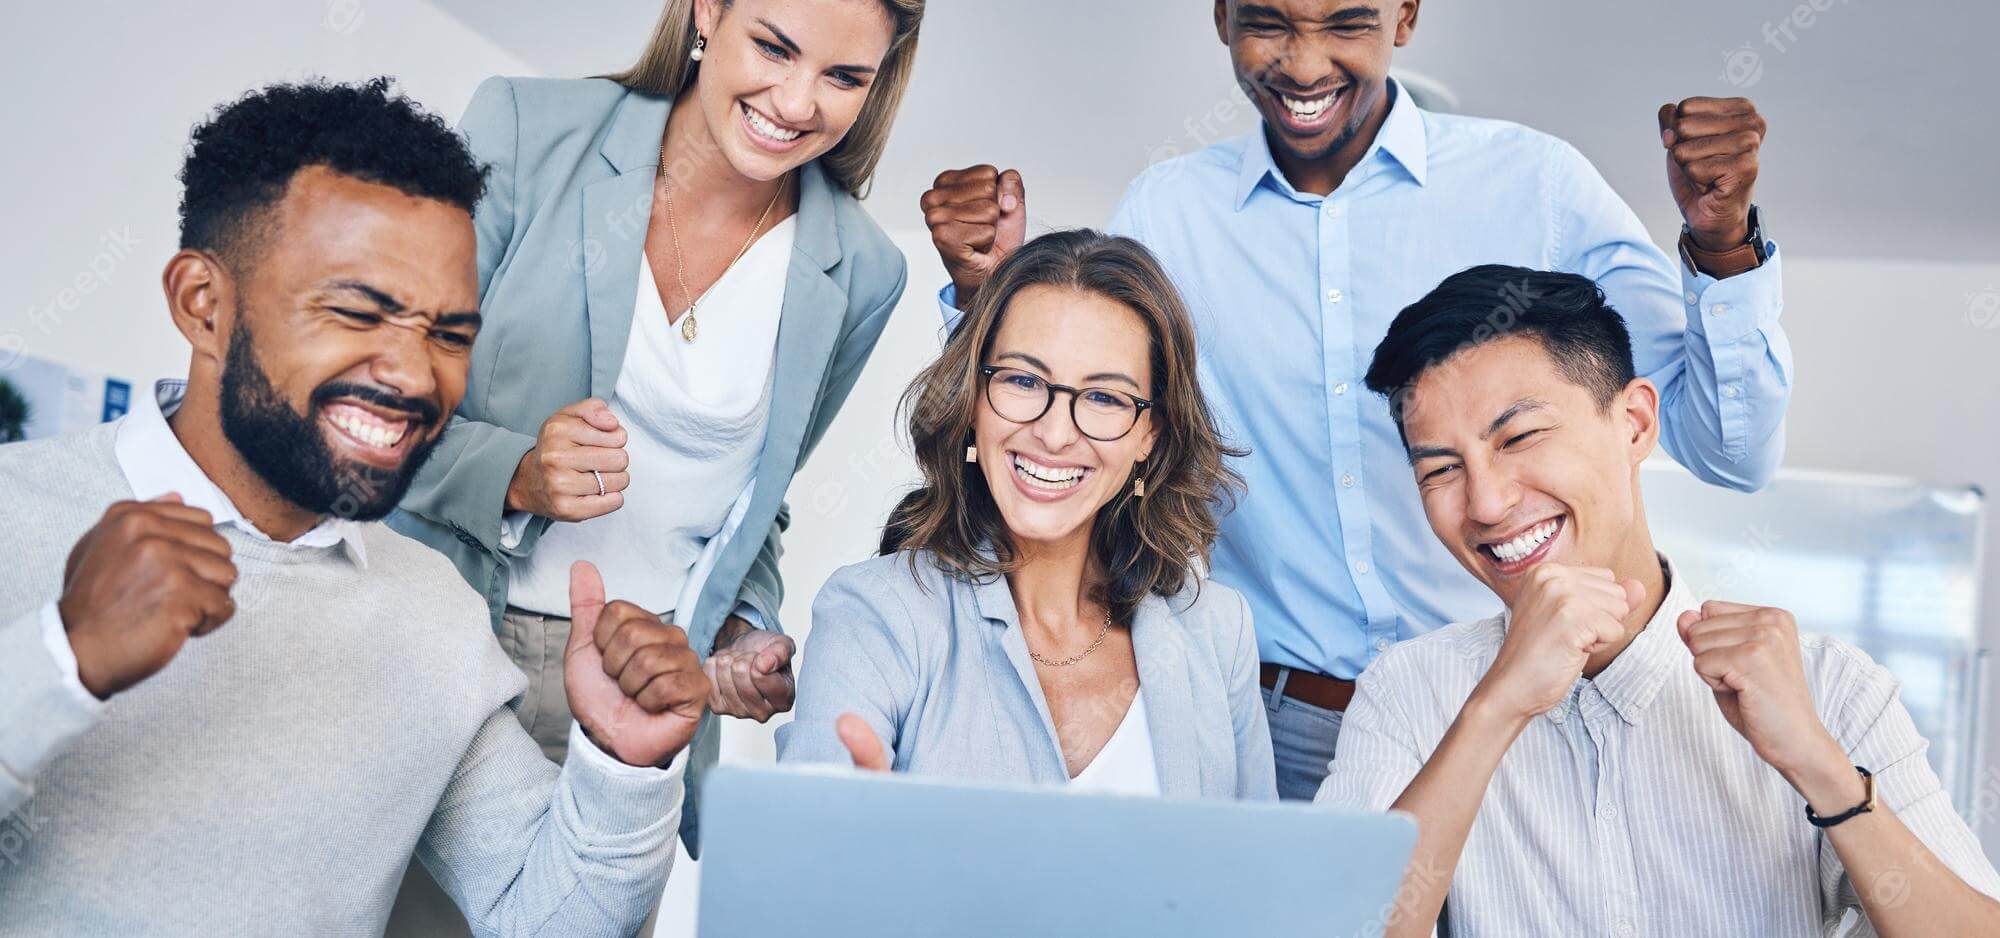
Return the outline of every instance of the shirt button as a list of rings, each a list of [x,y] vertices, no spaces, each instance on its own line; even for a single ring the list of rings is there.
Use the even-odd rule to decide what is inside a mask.
[[[1634,928],[1631,922],[1624,920],[1619,920],[1615,926],[1615,931],[1618,936],[1629,936],[1634,934]]]
[[[1607,821],[1615,821],[1618,817],[1619,812],[1615,804],[1608,804],[1603,807],[1601,814],[1602,818]]]
[[[1373,649],[1378,653],[1386,652],[1392,645],[1392,641],[1386,637],[1377,637],[1372,644]]]
[[[1349,386],[1345,383],[1339,383],[1333,389],[1333,391],[1336,396],[1340,396],[1344,395]]]
[[[1323,212],[1329,218],[1339,218],[1342,210],[1337,203],[1329,202],[1324,205]]]
[[[1724,397],[1733,399],[1739,395],[1740,391],[1736,385],[1731,384],[1723,386],[1721,392]]]
[[[1709,311],[1712,316],[1724,316],[1730,311],[1730,307],[1726,304],[1718,303],[1711,306]]]
[[[1367,561],[1363,560],[1358,562],[1353,566],[1357,573],[1365,575],[1371,570],[1370,565]]]
[[[1685,294],[1686,302],[1691,305],[1698,303],[1698,297],[1696,293],[1690,291]]]
[[[1342,487],[1351,488],[1355,485],[1355,477],[1351,474],[1343,474],[1339,480]]]
[[[1327,294],[1327,299],[1329,303],[1340,303],[1343,298],[1343,294],[1341,290],[1337,289],[1330,289]]]
[[[1566,719],[1564,712],[1560,709],[1549,711],[1548,715],[1551,720],[1558,724],[1564,723]]]

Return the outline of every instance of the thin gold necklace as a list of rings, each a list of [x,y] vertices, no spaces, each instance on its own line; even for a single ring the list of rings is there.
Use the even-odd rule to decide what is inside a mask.
[[[685,342],[693,343],[698,335],[696,308],[700,299],[692,294],[686,283],[684,275],[684,255],[674,215],[671,193],[671,181],[667,171],[666,145],[663,139],[660,151],[660,180],[675,253],[677,282],[688,303],[687,311],[683,316],[680,331]],[[716,279],[717,284],[746,255],[785,189],[785,179],[781,178],[776,191],[736,256]]]
[[[1046,658],[1030,649],[1029,654],[1033,660],[1044,665],[1054,667],[1067,667],[1077,664],[1098,648],[1106,638],[1112,623],[1111,612],[1107,609],[1099,633],[1091,645],[1082,651],[1070,657],[1058,660]]]

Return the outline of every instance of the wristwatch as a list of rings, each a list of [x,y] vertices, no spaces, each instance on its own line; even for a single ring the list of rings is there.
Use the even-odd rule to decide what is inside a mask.
[[[1865,795],[1861,803],[1840,814],[1829,817],[1821,817],[1814,812],[1810,804],[1806,806],[1806,815],[1809,823],[1818,828],[1830,828],[1861,814],[1873,812],[1877,804],[1877,790],[1873,775],[1866,768],[1854,766],[1864,781]]]
[[[1690,227],[1684,224],[1679,246],[1684,262],[1694,269],[1718,279],[1725,279],[1760,267],[1768,258],[1768,238],[1760,208],[1753,204],[1748,213],[1749,236],[1743,244],[1724,251],[1716,252],[1703,250],[1693,239]]]

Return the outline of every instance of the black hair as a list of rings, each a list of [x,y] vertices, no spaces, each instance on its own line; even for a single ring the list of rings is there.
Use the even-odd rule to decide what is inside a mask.
[[[316,165],[363,181],[390,186],[408,195],[439,200],[471,213],[484,191],[486,170],[478,164],[459,135],[444,121],[393,89],[393,78],[379,77],[356,84],[313,81],[267,85],[219,108],[193,131],[182,172],[180,248],[211,251],[231,263],[245,263],[254,249],[262,216],[281,200],[292,178],[301,170]]]
[[[1377,349],[1364,380],[1370,390],[1389,397],[1391,413],[1401,431],[1406,397],[1422,374],[1461,351],[1512,335],[1537,340],[1565,379],[1591,392],[1600,407],[1608,406],[1635,377],[1631,340],[1623,318],[1607,303],[1603,290],[1592,280],[1578,275],[1502,265],[1483,265],[1455,274],[1397,315]]]

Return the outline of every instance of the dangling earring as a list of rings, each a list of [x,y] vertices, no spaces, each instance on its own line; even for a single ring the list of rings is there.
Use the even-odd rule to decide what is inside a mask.
[[[706,42],[705,38],[698,35],[689,55],[690,59],[695,62],[703,61]]]
[[[965,452],[965,462],[969,464],[978,463],[976,446],[968,445]]]
[[[1133,490],[1133,497],[1138,498],[1143,498],[1146,493],[1146,487],[1144,475],[1144,464],[1143,460],[1137,463],[1137,477],[1135,478]]]

